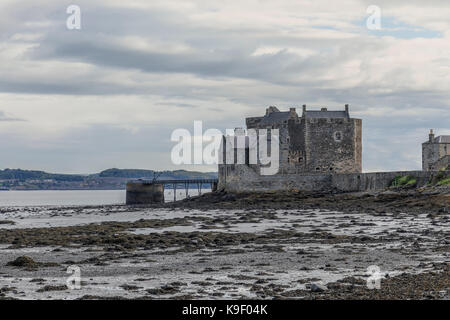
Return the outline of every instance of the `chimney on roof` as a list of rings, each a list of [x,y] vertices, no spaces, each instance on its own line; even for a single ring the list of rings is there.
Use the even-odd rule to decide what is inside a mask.
[[[306,105],[305,103],[302,107],[302,117],[306,117]]]
[[[327,110],[327,108],[326,107],[322,107],[321,110],[322,112],[326,112]]]
[[[434,134],[433,129],[430,129],[429,136],[429,141],[430,143],[434,142],[435,135]]]
[[[347,116],[348,118],[349,116],[349,105],[347,104],[345,104],[345,112]]]
[[[296,119],[298,116],[296,112],[296,108],[289,108],[289,119]]]

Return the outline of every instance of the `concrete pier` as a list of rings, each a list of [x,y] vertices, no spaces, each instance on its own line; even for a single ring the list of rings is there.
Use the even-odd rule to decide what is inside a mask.
[[[139,205],[157,203],[164,203],[164,185],[159,183],[137,182],[128,182],[126,188],[126,205]]]
[[[172,187],[173,193],[173,201],[177,201],[176,194],[177,189],[185,189],[186,197],[188,197],[188,190],[194,186],[197,186],[198,194],[201,195],[204,185],[210,185],[213,192],[217,191],[218,179],[187,179],[185,180],[159,180],[155,181],[151,180],[143,180],[131,181],[127,183],[126,194],[126,205],[139,205],[157,203],[164,203],[164,196],[165,186]]]

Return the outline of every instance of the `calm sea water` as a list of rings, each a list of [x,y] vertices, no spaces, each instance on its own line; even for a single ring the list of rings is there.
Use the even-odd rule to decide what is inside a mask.
[[[0,191],[0,207],[5,206],[42,206],[53,205],[57,206],[88,205],[100,205],[125,204],[126,194],[125,190],[43,190],[41,191]],[[165,196],[166,202],[174,200],[173,190],[165,190]],[[176,199],[179,200],[185,198],[185,190],[177,190]],[[198,194],[197,189],[189,189],[189,196],[194,196]],[[206,192],[210,190],[202,190],[202,192]]]

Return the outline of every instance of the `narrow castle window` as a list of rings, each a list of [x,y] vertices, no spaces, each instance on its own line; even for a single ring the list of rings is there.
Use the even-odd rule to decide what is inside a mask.
[[[333,137],[336,142],[341,142],[342,140],[342,133],[341,131],[338,131],[334,132],[334,133]]]

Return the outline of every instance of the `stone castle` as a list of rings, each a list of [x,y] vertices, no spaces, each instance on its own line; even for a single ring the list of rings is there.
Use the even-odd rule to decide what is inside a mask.
[[[428,141],[422,144],[422,171],[399,171],[362,173],[362,120],[350,117],[348,104],[344,110],[331,111],[326,108],[318,110],[308,110],[304,104],[301,117],[293,107],[288,111],[281,111],[273,106],[267,108],[264,116],[246,118],[247,132],[240,128],[235,129],[234,134],[223,137],[219,153],[218,181],[190,180],[182,181],[137,181],[127,183],[127,204],[143,204],[157,202],[164,202],[164,184],[173,184],[175,190],[178,183],[185,183],[186,191],[189,184],[211,183],[212,191],[221,190],[229,192],[267,192],[292,190],[314,192],[361,192],[382,190],[393,187],[392,183],[400,177],[414,177],[414,187],[422,187],[428,185],[435,177],[450,176],[450,136],[435,136],[431,129]],[[265,169],[272,166],[272,162],[276,162],[275,170],[268,174]],[[261,153],[260,146],[267,146]]]
[[[347,172],[361,172],[362,168],[361,160],[362,152],[362,123],[361,119],[350,118],[348,104],[343,111],[330,111],[323,107],[320,111],[307,110],[304,104],[301,116],[297,115],[295,107],[283,113],[273,106],[267,108],[265,116],[246,118],[247,129],[279,129],[280,151],[279,157],[280,165],[279,174],[309,172],[323,173],[328,172],[342,173]]]
[[[302,115],[297,114],[296,109],[292,108],[288,111],[281,111],[272,106],[267,108],[264,116],[246,118],[247,133],[242,129],[236,129],[233,136],[224,136],[219,156],[218,177],[218,189],[234,192],[289,190],[354,192],[358,191],[381,190],[390,186],[394,178],[401,176],[415,176],[418,186],[424,186],[439,169],[447,167],[450,157],[450,136],[435,137],[430,133],[429,141],[423,144],[423,171],[376,172],[362,173],[362,120],[350,117],[348,104],[344,110],[334,111],[323,108],[319,110],[308,110],[303,104]],[[260,146],[260,137],[255,144],[251,138],[250,131],[256,132],[267,131],[268,141],[272,140],[270,132],[274,129],[279,129],[278,139],[279,151],[278,158],[279,166],[274,174],[267,175],[262,173],[267,164],[262,164],[258,154],[256,162],[252,162],[250,154],[256,154],[252,150]],[[244,138],[244,143],[236,143],[240,138]],[[269,151],[271,143],[265,140]],[[234,156],[229,157],[230,151]],[[227,161],[230,157],[234,161]]]
[[[281,111],[273,106],[267,107],[265,116],[245,118],[248,135],[252,129],[257,134],[266,130],[268,137],[274,129],[278,129],[278,142],[279,149],[278,160],[278,171],[273,173],[278,176],[290,174],[319,174],[342,173],[358,173],[362,171],[362,123],[361,119],[350,118],[348,105],[345,105],[345,110],[331,111],[325,108],[316,111],[308,110],[303,104],[302,115],[298,115],[294,107],[287,111]],[[227,157],[226,153],[231,150],[233,154],[237,154],[239,148],[244,148],[245,160],[239,162],[235,155],[232,161],[224,161],[219,166],[219,176],[225,179],[229,174],[234,175],[236,170],[245,171],[251,171],[260,176],[264,167],[259,158],[254,163],[249,163],[249,137],[244,130],[237,128],[235,132],[234,142],[230,144],[230,136],[224,138],[221,151],[223,161]],[[239,147],[236,141],[238,136],[244,136],[245,144]],[[262,145],[257,141],[258,146]]]
[[[429,134],[429,141],[422,143],[422,170],[427,171],[439,170],[446,167],[450,164],[450,136],[446,135],[435,137],[432,128]]]

